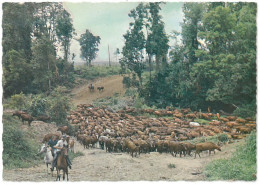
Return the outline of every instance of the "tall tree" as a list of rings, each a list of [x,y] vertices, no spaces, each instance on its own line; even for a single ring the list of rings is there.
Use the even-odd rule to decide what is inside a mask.
[[[5,96],[9,96],[16,93],[24,92],[28,92],[28,88],[31,82],[32,78],[32,69],[30,64],[26,61],[26,57],[23,52],[19,52],[15,50],[12,50],[8,52],[6,56],[7,56],[8,68],[3,68],[4,75],[3,78],[3,86],[4,94]]]
[[[97,55],[98,50],[99,52],[98,46],[101,40],[99,36],[95,36],[87,29],[84,34],[81,34],[79,41],[81,48],[81,57],[86,60],[87,63],[90,67],[91,65],[91,61],[95,59]]]
[[[4,67],[8,67],[8,65],[7,61],[5,57],[8,52],[12,50],[16,50],[16,51],[24,53],[24,55],[28,63],[31,58],[32,54],[31,49],[31,39],[33,20],[33,13],[34,11],[33,4],[29,3],[20,4],[18,3],[4,3],[3,6],[3,19],[2,23],[3,33],[3,38],[2,42],[3,50],[3,63]]]
[[[155,55],[156,61],[156,71],[158,72],[160,68],[160,61],[161,63],[163,58],[167,55],[169,47],[168,43],[169,41],[168,37],[165,32],[164,27],[164,22],[162,21],[162,17],[159,13],[161,9],[160,4],[162,3],[158,2],[154,2],[156,3],[150,3],[147,7],[149,11],[150,15],[148,18],[148,22],[145,27],[148,27],[148,33],[146,44],[146,52],[148,53],[149,57],[149,62],[150,64],[151,56]]]
[[[143,61],[144,55],[143,55],[145,47],[145,37],[143,32],[145,13],[145,8],[143,3],[140,3],[136,8],[130,11],[129,16],[135,20],[129,24],[129,30],[126,31],[128,32],[124,35],[125,43],[125,44],[122,50],[123,57],[122,61],[126,64],[127,68],[136,73],[139,79],[140,84],[142,87],[142,79],[143,65]]]
[[[70,14],[65,10],[63,10],[61,14],[57,17],[57,23],[56,30],[58,39],[61,43],[62,47],[63,45],[64,59],[66,61],[68,61],[68,57],[69,53],[70,45],[74,30],[72,23],[72,21],[70,17]]]
[[[55,80],[55,76],[58,76],[58,70],[56,64],[55,49],[51,41],[50,40],[48,35],[44,36],[41,37],[41,38],[34,41],[32,49],[33,53],[32,62],[33,68],[34,82],[33,80],[34,89],[37,90],[46,91],[51,89],[52,87],[52,81],[54,84]]]
[[[198,34],[201,29],[201,21],[204,11],[204,3],[185,3],[183,6],[184,20],[183,18],[182,29],[182,38],[184,49],[185,47],[184,53],[188,63],[187,69],[189,73],[189,66],[193,64],[197,61],[197,57],[195,55],[195,51],[198,50],[198,49],[200,45],[198,39]]]

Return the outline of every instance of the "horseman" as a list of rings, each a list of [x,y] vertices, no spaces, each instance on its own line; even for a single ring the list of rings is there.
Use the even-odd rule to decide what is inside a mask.
[[[53,161],[51,170],[53,171],[54,169],[54,167],[56,167],[58,156],[60,155],[61,151],[64,147],[68,147],[68,142],[67,144],[66,137],[67,139],[66,135],[63,135],[61,141],[60,139],[54,147],[56,150],[57,151],[54,156],[54,160]],[[71,166],[72,164],[68,156],[66,156],[66,160],[69,167],[71,170]]]
[[[48,144],[51,148],[52,150],[51,149],[52,155],[53,157],[56,152],[56,148],[53,147],[57,144],[58,140],[56,136],[54,134],[49,141]]]

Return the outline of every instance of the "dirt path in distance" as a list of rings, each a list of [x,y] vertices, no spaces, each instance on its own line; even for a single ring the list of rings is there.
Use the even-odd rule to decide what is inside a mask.
[[[94,92],[90,92],[89,88],[87,87],[91,84],[90,83],[85,84],[80,86],[73,89],[71,93],[72,95],[72,102],[74,105],[83,104],[87,104],[92,103],[92,101],[97,99],[100,98],[110,97],[117,93],[121,94],[125,92],[122,81],[123,80],[123,76],[117,75],[99,79],[96,81],[92,83],[94,86]],[[104,87],[104,91],[99,92],[96,88],[100,86],[102,86]]]

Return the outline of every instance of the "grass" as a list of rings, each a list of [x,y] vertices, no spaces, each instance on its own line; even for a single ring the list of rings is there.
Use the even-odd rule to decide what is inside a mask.
[[[227,134],[218,134],[214,136],[210,136],[206,137],[204,136],[195,138],[192,140],[190,140],[188,141],[194,144],[205,142],[212,142],[216,144],[219,142],[226,143],[228,141],[228,137]]]
[[[209,125],[210,120],[209,122],[209,120],[201,119],[194,119],[194,122],[197,122],[202,125]]]
[[[241,146],[238,147],[233,155],[230,159],[220,159],[212,162],[208,165],[206,167],[204,173],[207,178],[207,180],[235,180],[252,181],[256,180],[256,134],[257,133],[253,132],[246,138],[246,142],[245,145]]]
[[[83,65],[81,66],[76,66],[76,68],[75,70],[79,77],[82,78],[90,80],[94,80],[95,79],[109,76],[116,75],[120,74],[121,70],[121,67],[119,66],[110,66],[112,67],[104,66],[94,66],[90,67]]]
[[[75,160],[75,158],[80,156],[84,156],[84,154],[82,152],[78,151],[75,153],[69,152],[69,157],[72,162],[74,158]]]
[[[10,115],[5,115],[4,113],[3,118],[3,133],[2,137],[3,141],[3,156],[2,154],[3,164],[4,168],[8,169],[19,168],[25,168],[37,165],[41,162],[41,158],[38,154],[37,156],[39,146],[37,142],[28,136],[30,135],[30,134],[20,129],[21,125],[21,122],[17,119],[14,118]]]
[[[174,164],[168,164],[168,168],[176,168],[176,165]]]

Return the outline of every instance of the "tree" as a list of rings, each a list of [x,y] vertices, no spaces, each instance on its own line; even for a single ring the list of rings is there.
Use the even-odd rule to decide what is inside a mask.
[[[87,63],[90,67],[91,65],[91,61],[95,59],[97,55],[98,50],[99,52],[98,46],[100,42],[100,38],[99,36],[95,36],[87,29],[85,33],[83,34],[81,34],[79,41],[81,48],[81,57],[86,60]]]
[[[255,94],[256,86],[255,75],[256,69],[255,65],[256,57],[256,5],[248,3],[234,13],[227,5],[226,7],[220,6],[213,8],[203,16],[204,31],[199,34],[201,39],[205,40],[206,48],[197,50],[196,53],[197,57],[201,59],[200,63],[194,64],[191,74],[191,78],[195,80],[193,82],[205,98],[205,100],[215,104],[220,103],[220,105],[228,105],[231,107],[229,111],[236,109],[245,104],[255,102]]]
[[[169,40],[165,32],[164,27],[164,22],[160,19],[162,19],[162,17],[159,13],[161,9],[160,4],[162,3],[158,2],[154,2],[156,3],[150,3],[147,7],[150,13],[150,15],[148,18],[148,24],[147,22],[146,26],[148,29],[146,45],[146,51],[148,55],[149,61],[150,64],[151,62],[151,58],[154,54],[156,58],[156,71],[158,72],[160,68],[160,63],[162,60],[162,58],[166,56],[168,52],[169,46],[168,44]]]
[[[125,44],[122,50],[123,58],[121,61],[126,64],[127,68],[136,73],[139,79],[140,84],[142,87],[142,79],[143,65],[142,61],[144,57],[143,54],[145,47],[145,37],[143,31],[144,22],[145,14],[145,8],[142,2],[136,7],[137,8],[130,11],[129,16],[135,20],[129,24],[129,30],[126,31],[128,32],[124,35],[125,43]]]
[[[33,15],[34,9],[32,3],[26,3],[22,4],[16,3],[4,3],[3,6],[3,20],[2,24],[3,32],[3,38],[2,42],[3,50],[3,67],[8,67],[8,64],[6,56],[9,51],[14,50],[15,50],[20,53],[23,53],[27,62],[31,59],[32,54],[31,49],[31,39],[33,20]]]
[[[198,34],[201,29],[201,21],[204,11],[204,3],[186,3],[183,5],[184,19],[182,25],[182,42],[183,40],[185,58],[188,60],[188,64],[187,69],[189,73],[189,67],[196,62],[197,62],[197,58],[195,55],[195,51],[198,50],[198,49],[200,45],[198,39]]]
[[[114,53],[115,57],[116,55],[116,62],[118,62],[118,55],[120,55],[120,51],[118,47]]]
[[[69,50],[70,48],[70,43],[73,35],[74,29],[72,23],[71,23],[72,21],[70,17],[70,14],[65,10],[64,9],[60,15],[59,15],[57,19],[57,23],[56,30],[58,39],[63,47],[64,55],[64,60],[67,61],[68,61]]]
[[[31,66],[28,62],[27,64],[26,58],[23,52],[19,52],[15,50],[12,50],[7,53],[7,59],[8,67],[4,68],[3,69],[4,74],[3,85],[4,95],[6,96],[10,96],[10,95],[22,92],[28,92],[28,88],[30,83],[31,83],[32,75]]]
[[[42,36],[41,38],[34,41],[32,49],[33,53],[32,61],[33,71],[34,80],[33,81],[34,90],[40,90],[45,91],[50,90],[52,86],[52,82],[55,82],[55,77],[59,76],[58,71],[56,64],[55,49],[53,45],[48,36],[47,34],[46,36]]]

